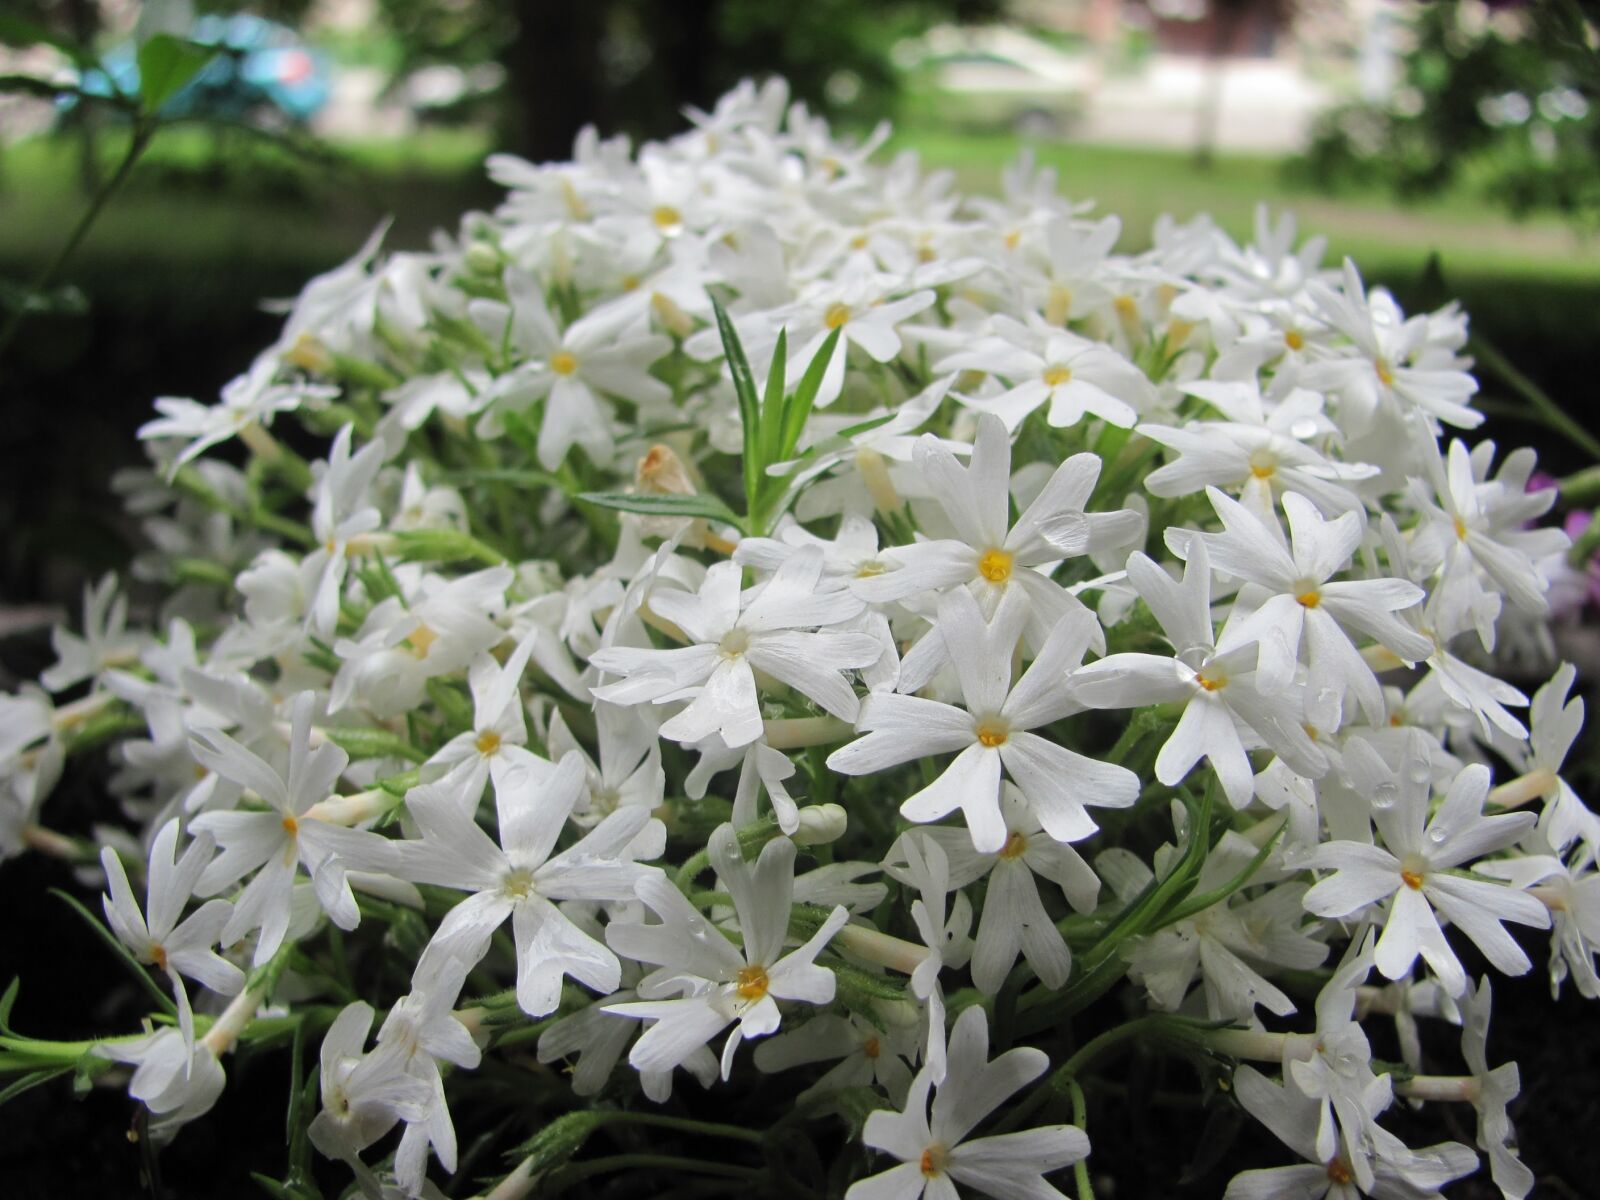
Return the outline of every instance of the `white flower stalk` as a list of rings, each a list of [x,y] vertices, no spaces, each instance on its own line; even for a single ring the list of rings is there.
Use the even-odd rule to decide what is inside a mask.
[[[672,1069],[732,1023],[737,1023],[721,1051],[722,1077],[727,1079],[740,1041],[775,1033],[781,1021],[778,1000],[828,1004],[835,994],[834,974],[814,961],[847,919],[847,910],[837,906],[813,936],[797,949],[784,955],[793,887],[794,844],[784,837],[766,843],[754,867],[744,862],[732,825],[722,825],[709,842],[712,861],[731,898],[744,944],[736,948],[660,874],[645,877],[635,886],[639,897],[661,920],[656,924],[613,924],[607,927],[607,942],[621,955],[659,967],[638,984],[640,1000],[606,1006],[606,1011],[655,1022],[637,1041],[628,1059],[640,1071]]]
[[[183,913],[216,849],[210,835],[202,833],[176,858],[179,823],[175,818],[162,826],[150,848],[146,908],[141,912],[119,857],[109,846],[102,849],[100,859],[110,892],[101,901],[111,930],[139,961],[154,966],[168,977],[176,997],[180,1030],[187,1046],[194,1042],[193,1015],[183,976],[193,978],[212,991],[229,996],[239,991],[244,983],[243,971],[214,952],[232,907],[222,899],[209,900],[184,919]]]
[[[629,899],[648,869],[621,857],[652,824],[647,857],[659,855],[665,834],[646,808],[619,808],[569,849],[555,855],[554,848],[585,785],[585,763],[571,752],[542,779],[527,773],[512,774],[495,793],[500,845],[489,838],[450,792],[448,782],[413,790],[407,805],[423,837],[399,845],[400,873],[417,882],[465,890],[471,894],[448,913],[432,938],[440,954],[474,964],[487,952],[490,937],[509,917],[517,952],[516,1000],[527,1014],[541,1017],[557,1008],[565,975],[606,994],[620,983],[620,965],[613,953],[565,916],[557,905],[566,901],[619,901]]]
[[[966,1008],[952,1030],[947,1052],[948,1072],[934,1094],[930,1113],[929,1094],[936,1082],[926,1067],[912,1081],[903,1112],[875,1111],[868,1117],[862,1138],[867,1145],[900,1160],[900,1165],[851,1185],[847,1200],[917,1200],[920,1196],[950,1200],[958,1195],[957,1183],[992,1197],[1064,1197],[1043,1176],[1087,1157],[1090,1145],[1083,1131],[1072,1125],[1059,1125],[973,1139],[970,1132],[996,1108],[1045,1071],[1050,1062],[1041,1050],[1018,1046],[989,1061],[987,1020],[981,1006]]]
[[[994,854],[1003,848],[1009,835],[1000,808],[1001,773],[1009,774],[1032,813],[1052,838],[1064,842],[1083,840],[1098,829],[1084,806],[1127,807],[1137,799],[1138,781],[1126,768],[1089,759],[1033,732],[1078,708],[1060,683],[1062,674],[1079,665],[1098,626],[1087,612],[1066,615],[1054,626],[1030,669],[1012,686],[1010,664],[1029,615],[1024,594],[1014,589],[1004,595],[991,623],[985,621],[975,598],[962,588],[941,598],[937,627],[959,677],[965,708],[888,692],[867,697],[858,726],[867,735],[830,755],[828,767],[848,775],[866,774],[929,755],[957,751],[957,756],[939,778],[903,802],[901,815],[918,822],[936,821],[960,808],[977,851]]]

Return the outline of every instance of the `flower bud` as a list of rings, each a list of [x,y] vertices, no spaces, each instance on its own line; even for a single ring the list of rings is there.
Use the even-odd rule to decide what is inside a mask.
[[[798,845],[816,845],[830,843],[844,834],[848,824],[847,812],[843,807],[834,803],[802,807],[798,812],[799,824],[791,838]]]

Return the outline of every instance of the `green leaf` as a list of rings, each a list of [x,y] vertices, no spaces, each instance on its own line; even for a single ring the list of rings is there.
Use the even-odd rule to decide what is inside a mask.
[[[152,37],[138,49],[141,109],[145,115],[153,115],[195,77],[217,52],[215,48],[202,46],[163,32]]]
[[[547,1123],[542,1130],[514,1150],[510,1156],[526,1160],[529,1174],[535,1177],[565,1163],[581,1148],[588,1137],[604,1123],[604,1115],[595,1111],[577,1110],[562,1115]]]
[[[743,429],[743,470],[746,498],[746,512],[751,511],[757,498],[764,466],[760,456],[760,409],[752,374],[734,325],[719,301],[713,296],[711,300],[726,359],[738,401]]]
[[[833,356],[841,334],[842,327],[833,330],[824,341],[808,365],[799,385],[785,409],[783,435],[777,460],[787,459],[793,454],[803,433],[828,366]]]
[[[426,752],[394,733],[384,729],[330,727],[322,729],[326,739],[341,748],[353,760],[389,757],[396,757],[419,763],[429,758]]]
[[[761,461],[763,466],[779,461],[783,457],[781,446],[784,422],[787,346],[786,330],[780,329],[769,368],[760,421],[761,427]]]
[[[20,977],[14,977],[11,982],[0,997],[0,1033],[9,1034],[13,1032],[10,1027],[10,1016],[20,989]]]
[[[73,1066],[40,1069],[21,1076],[0,1089],[0,1106],[34,1088],[73,1071]]]
[[[716,496],[708,494],[684,495],[665,495],[622,493],[582,493],[576,499],[601,507],[656,516],[710,519],[743,529],[743,520]]]
[[[505,562],[504,556],[468,533],[449,529],[417,529],[396,532],[393,536],[401,558],[406,561],[455,562],[477,561],[489,566],[498,566]]]
[[[145,988],[166,1014],[176,1017],[177,1009],[173,999],[158,985],[145,968],[110,930],[73,896],[59,889],[51,888],[50,893],[69,905],[91,928]]]

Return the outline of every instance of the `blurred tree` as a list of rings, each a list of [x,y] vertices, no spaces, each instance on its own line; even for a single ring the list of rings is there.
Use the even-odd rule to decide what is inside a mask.
[[[994,18],[1005,0],[814,0],[802,5],[782,5],[763,0],[496,0],[473,4],[440,4],[432,0],[379,0],[383,18],[402,44],[401,73],[436,61],[465,65],[497,58],[505,68],[502,145],[537,160],[565,158],[580,127],[592,122],[605,131],[657,137],[677,128],[683,104],[708,105],[742,78],[781,74],[789,79],[796,97],[831,115],[869,122],[890,112],[899,87],[889,52],[896,42],[942,21],[968,22]]]
[[[1435,192],[1458,181],[1479,187],[1517,214],[1539,209],[1560,211],[1588,225],[1600,220],[1600,0],[1543,0],[1537,3],[1488,5],[1479,0],[1444,0],[1415,7],[1401,85],[1386,105],[1356,104],[1336,109],[1321,120],[1301,166],[1315,182],[1330,187],[1345,182],[1384,182],[1405,196]]]

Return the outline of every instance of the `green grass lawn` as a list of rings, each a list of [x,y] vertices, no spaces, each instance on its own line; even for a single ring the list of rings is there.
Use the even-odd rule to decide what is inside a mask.
[[[1483,277],[1600,281],[1600,245],[1552,217],[1518,222],[1465,191],[1455,191],[1422,203],[1403,205],[1385,192],[1367,191],[1330,196],[1291,183],[1280,159],[1242,156],[1220,156],[1209,170],[1198,167],[1189,153],[1034,141],[1030,143],[1040,163],[1057,169],[1063,193],[1076,199],[1095,199],[1098,211],[1122,216],[1125,249],[1147,246],[1152,222],[1165,211],[1181,218],[1206,212],[1236,236],[1248,235],[1259,202],[1296,213],[1303,235],[1320,232],[1330,238],[1330,259],[1350,254],[1370,277],[1417,275],[1433,252],[1439,254],[1448,278]],[[994,190],[1001,169],[1014,158],[1024,142],[1010,134],[983,135],[912,127],[897,134],[894,146],[919,151],[926,165],[955,169],[963,192]]]
[[[211,135],[195,128],[165,132],[104,216],[82,254],[90,261],[191,264],[270,260],[285,265],[325,266],[352,250],[378,220],[395,215],[392,245],[421,246],[434,226],[452,227],[462,209],[491,202],[494,194],[481,173],[487,142],[469,131],[433,130],[403,139],[337,145],[326,165],[257,143],[233,142],[220,154]],[[1185,153],[1041,142],[1033,147],[1041,163],[1057,168],[1064,193],[1123,217],[1125,249],[1142,248],[1156,215],[1209,213],[1235,235],[1247,235],[1258,202],[1296,212],[1304,232],[1328,234],[1332,258],[1351,254],[1372,278],[1417,276],[1431,253],[1439,253],[1448,277],[1600,282],[1600,248],[1552,217],[1517,222],[1463,190],[1411,206],[1376,191],[1329,196],[1292,184],[1278,159],[1228,155],[1204,171]],[[69,141],[37,140],[8,148],[0,165],[0,264],[39,261],[63,238],[84,201],[77,185],[77,146]],[[929,167],[953,167],[964,191],[991,191],[1022,145],[1018,137],[912,127],[897,134],[893,147],[916,149]],[[236,164],[219,187],[211,169],[218,162]],[[101,158],[114,162],[118,138],[108,134]]]

